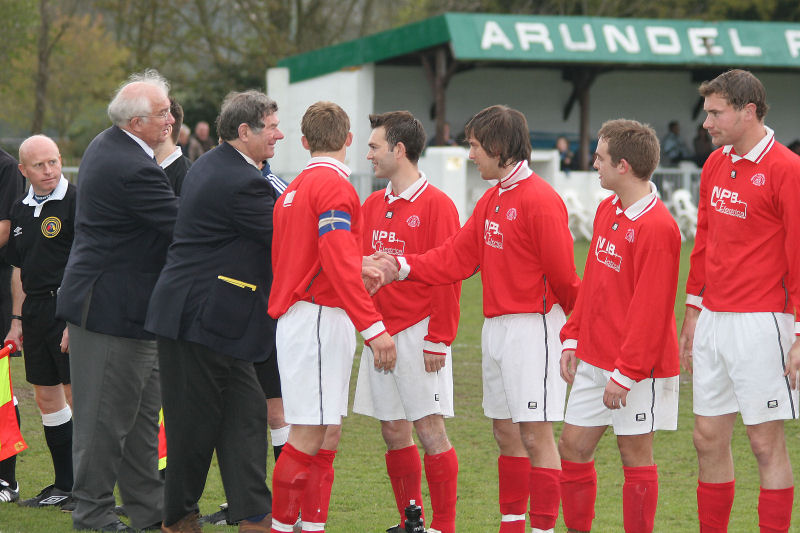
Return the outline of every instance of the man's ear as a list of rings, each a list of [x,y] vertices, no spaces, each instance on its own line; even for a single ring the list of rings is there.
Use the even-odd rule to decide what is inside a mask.
[[[345,146],[349,147],[352,144],[353,136],[352,132],[348,132],[347,137],[345,142]]]
[[[395,159],[399,159],[403,157],[407,157],[406,147],[405,146],[403,142],[399,141],[395,144],[395,146],[393,151],[395,154]]]
[[[301,143],[304,149],[310,151],[310,146],[305,136],[302,136],[301,139]]]

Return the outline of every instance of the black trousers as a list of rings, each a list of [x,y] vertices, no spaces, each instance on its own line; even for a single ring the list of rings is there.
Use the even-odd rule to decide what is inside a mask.
[[[266,403],[252,363],[221,354],[196,343],[159,337],[158,342],[162,398],[167,445],[167,463],[164,496],[164,522],[168,527],[198,508],[198,501],[202,495],[213,453],[216,449],[223,484],[227,497],[230,520],[238,520],[271,512],[271,495],[266,483],[267,422]]]

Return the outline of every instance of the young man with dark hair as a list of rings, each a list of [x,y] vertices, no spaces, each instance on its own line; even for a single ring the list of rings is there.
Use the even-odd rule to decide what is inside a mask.
[[[37,496],[21,501],[21,505],[32,507],[59,507],[63,510],[73,510],[72,487],[73,483],[72,442],[73,425],[71,405],[72,401],[68,348],[69,341],[65,322],[56,318],[56,294],[60,285],[73,241],[76,200],[75,188],[61,174],[61,156],[56,142],[43,135],[36,135],[26,139],[20,146],[20,171],[31,183],[27,196],[16,202],[11,210],[11,231],[5,258],[16,267],[12,276],[13,313],[11,325],[6,338],[23,348],[23,333],[26,378],[33,386],[36,403],[41,415],[45,438],[52,459],[55,475],[54,483],[42,489]]]
[[[798,372],[800,368],[800,324],[796,323],[794,306],[800,301],[800,168],[800,158],[775,140],[774,132],[763,123],[768,109],[764,87],[754,75],[744,70],[731,70],[699,86],[707,115],[704,124],[716,146],[723,146],[708,157],[701,174],[697,232],[687,284],[686,311],[680,337],[681,361],[688,370],[693,370],[694,440],[699,466],[697,497],[701,532],[726,532],[734,496],[734,471],[731,442],[737,411],[741,413],[760,472],[759,523],[762,532],[786,532],[790,525],[794,492],[792,471],[784,435],[784,420],[798,418]]]
[[[425,470],[431,497],[432,517],[428,531],[432,533],[454,533],[457,490],[458,459],[446,433],[444,417],[453,417],[453,398],[451,346],[458,329],[460,282],[431,287],[420,282],[407,281],[390,285],[379,291],[373,298],[397,347],[398,357],[395,371],[387,373],[373,369],[369,348],[365,348],[362,356],[354,402],[354,411],[381,419],[381,431],[388,450],[385,455],[386,465],[400,516],[400,524],[387,531],[403,532],[404,511],[411,499],[422,507],[420,457],[412,436],[413,426],[425,450]],[[372,163],[375,177],[389,181],[386,189],[371,194],[362,207],[364,222],[362,235],[364,255],[383,251],[395,256],[422,253],[441,244],[460,228],[458,214],[451,199],[428,182],[416,165],[425,144],[425,134],[422,125],[410,112],[397,111],[370,116],[371,131],[367,157]]]
[[[318,102],[308,108],[302,119],[302,143],[312,156],[305,169],[292,181],[276,204],[274,216],[273,269],[275,277],[270,296],[269,314],[278,319],[276,342],[284,405],[285,419],[291,426],[288,442],[284,447],[273,472],[273,533],[291,532],[301,509],[304,532],[324,531],[334,473],[333,463],[339,439],[341,418],[347,411],[349,381],[355,347],[355,326],[373,353],[375,368],[386,371],[393,370],[396,357],[395,345],[362,282],[361,211],[357,193],[347,179],[351,171],[344,163],[347,148],[352,141],[347,114],[336,103]]]
[[[528,167],[531,149],[526,118],[520,112],[505,106],[491,106],[474,115],[465,129],[470,148],[469,158],[475,163],[483,179],[499,181],[478,202],[466,224],[446,243],[423,254],[398,257],[400,279],[409,279],[437,285],[465,279],[480,269],[483,288],[483,311],[486,318],[482,332],[484,413],[493,420],[493,431],[500,450],[498,462],[501,533],[522,533],[525,529],[525,515],[530,497],[531,522],[534,533],[554,530],[560,499],[560,459],[553,437],[552,422],[563,420],[566,385],[559,375],[560,331],[575,302],[580,281],[575,271],[572,239],[567,226],[567,212],[563,202],[554,189]]]
[[[180,195],[184,179],[192,162],[183,152],[178,143],[184,115],[183,108],[174,98],[170,97],[170,113],[176,121],[170,125],[170,134],[155,150],[155,155],[158,162],[164,171],[176,195]]]
[[[593,452],[609,424],[614,428],[624,469],[623,510],[625,532],[652,532],[658,497],[658,477],[653,455],[653,436],[656,429],[676,430],[677,424],[679,362],[674,307],[678,276],[681,239],[677,225],[649,179],[659,162],[659,142],[653,129],[636,121],[619,119],[605,122],[599,132],[594,164],[603,188],[616,193],[600,203],[594,221],[594,234],[574,312],[562,330],[561,376],[572,385],[559,446],[562,468],[561,487],[564,520],[569,532],[591,531],[597,487]]]

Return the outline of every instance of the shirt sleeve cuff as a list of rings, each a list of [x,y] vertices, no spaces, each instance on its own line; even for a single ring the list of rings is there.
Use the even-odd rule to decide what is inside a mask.
[[[696,309],[701,310],[703,309],[702,302],[702,297],[696,295],[686,294],[686,300],[685,304]]]
[[[794,327],[795,335],[796,335],[800,336],[800,322],[795,322],[795,329]]]
[[[577,339],[566,339],[562,344],[562,351],[567,350],[576,350],[578,342]]]
[[[400,267],[399,270],[399,280],[405,280],[410,272],[410,266],[406,260],[403,256],[396,256],[396,259]]]
[[[620,386],[624,388],[629,391],[636,382],[636,381],[623,375],[618,369],[615,369],[612,374],[610,379],[611,379]]]
[[[366,329],[360,332],[362,336],[365,340],[365,344],[369,345],[371,341],[385,332],[387,331],[382,321],[378,321]]]
[[[424,343],[423,352],[428,354],[437,355],[446,355],[447,346],[444,342],[436,343],[425,340]]]

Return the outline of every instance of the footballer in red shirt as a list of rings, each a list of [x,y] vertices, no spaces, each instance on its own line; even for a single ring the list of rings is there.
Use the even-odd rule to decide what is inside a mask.
[[[381,431],[387,446],[385,461],[400,516],[400,524],[387,531],[403,531],[404,510],[411,500],[422,506],[420,457],[412,436],[413,425],[425,451],[424,464],[431,499],[432,519],[427,531],[434,533],[454,533],[457,490],[458,459],[445,431],[444,416],[453,417],[453,393],[451,345],[456,335],[460,311],[459,307],[460,281],[433,287],[417,281],[402,281],[383,288],[372,297],[397,348],[397,362],[394,370],[388,373],[373,368],[370,348],[365,348],[360,366],[354,402],[354,411],[381,419]],[[363,249],[365,256],[380,251],[396,256],[411,253],[422,253],[442,243],[460,228],[457,210],[449,197],[429,183],[416,164],[425,145],[425,134],[422,124],[406,110],[370,116],[371,132],[367,157],[372,163],[376,178],[389,180],[386,189],[372,193],[363,204]]]
[[[616,193],[599,204],[594,221],[594,233],[575,309],[560,334],[564,347],[561,359],[561,376],[572,385],[559,446],[562,463],[561,492],[565,525],[573,532],[591,531],[598,477],[594,466],[594,450],[609,424],[616,435],[624,470],[623,501],[624,531],[642,533],[652,532],[658,496],[658,477],[653,455],[653,438],[655,429],[677,429],[679,360],[674,308],[678,279],[681,237],[675,220],[659,198],[650,177],[658,164],[660,148],[657,136],[650,127],[631,120],[611,120],[601,126],[594,164],[602,187]]]
[[[718,148],[705,163],[701,174],[697,232],[687,284],[686,311],[680,338],[681,359],[686,368],[693,371],[694,440],[699,466],[697,497],[701,532],[726,531],[734,497],[734,471],[731,442],[737,411],[741,414],[760,473],[759,522],[762,532],[786,532],[790,526],[794,491],[793,476],[784,434],[784,420],[798,418],[798,372],[800,368],[800,344],[794,306],[800,299],[800,158],[775,140],[774,132],[763,123],[767,110],[765,89],[759,79],[745,70],[731,70],[699,86],[707,116],[703,124]]]

